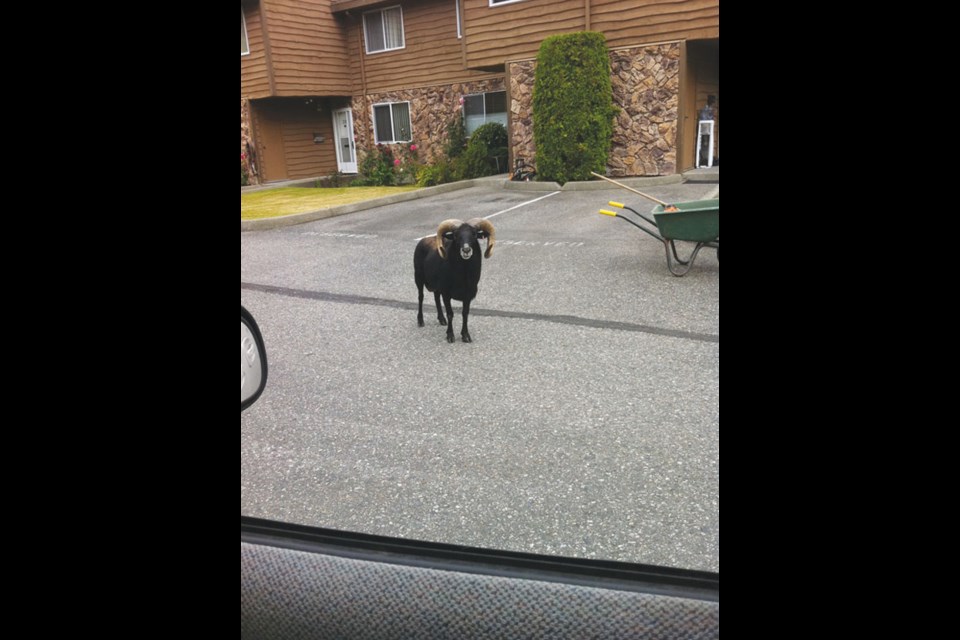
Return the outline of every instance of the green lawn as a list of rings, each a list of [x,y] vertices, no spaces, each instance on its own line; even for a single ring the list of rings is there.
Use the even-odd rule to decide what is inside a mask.
[[[353,187],[331,188],[308,188],[288,187],[241,194],[241,220],[249,220],[282,216],[313,211],[414,190],[419,187],[412,185],[395,187]]]

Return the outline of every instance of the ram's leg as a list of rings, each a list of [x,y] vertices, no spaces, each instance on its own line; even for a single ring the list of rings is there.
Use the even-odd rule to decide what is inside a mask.
[[[463,304],[462,315],[462,323],[461,334],[463,342],[468,343],[473,342],[468,331],[468,318],[470,302],[469,300],[465,300]]]
[[[453,332],[453,311],[450,296],[444,294],[443,300],[447,316],[447,341],[452,344],[455,340]]]
[[[434,293],[439,323],[441,325],[447,325],[444,315],[443,309],[441,305],[441,295],[438,291]]]
[[[423,311],[423,302],[424,296],[422,283],[418,283],[418,311],[417,320],[419,328],[424,326]]]

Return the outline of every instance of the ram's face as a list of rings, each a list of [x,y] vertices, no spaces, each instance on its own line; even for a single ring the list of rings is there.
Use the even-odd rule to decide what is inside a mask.
[[[450,244],[450,251],[459,251],[461,258],[466,261],[472,258],[474,251],[474,244],[479,248],[477,230],[469,224],[464,223],[458,227],[455,231],[449,231],[444,234],[445,240],[449,240]]]
[[[458,251],[464,261],[472,259],[475,251],[480,252],[479,240],[486,239],[488,248],[484,254],[486,258],[490,258],[495,242],[495,231],[493,226],[487,219],[475,218],[465,223],[457,219],[448,219],[440,223],[437,232],[436,247],[439,255],[446,260],[454,251]]]

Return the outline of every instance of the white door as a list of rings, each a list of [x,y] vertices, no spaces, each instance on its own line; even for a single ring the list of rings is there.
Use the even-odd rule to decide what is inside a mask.
[[[350,108],[333,110],[333,124],[338,166],[339,171],[343,173],[357,173],[357,167],[354,138],[352,124],[352,112]]]

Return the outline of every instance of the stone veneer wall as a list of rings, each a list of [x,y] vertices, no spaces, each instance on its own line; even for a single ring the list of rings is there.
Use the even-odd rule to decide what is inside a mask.
[[[614,104],[622,110],[616,119],[613,141],[608,167],[612,176],[647,175],[671,175],[676,173],[677,153],[677,134],[679,122],[680,64],[680,43],[659,45],[611,51],[611,61]]]
[[[532,104],[532,95],[534,84],[535,60],[528,60],[508,64],[508,74],[510,86],[509,94],[510,102],[509,110],[510,116],[509,120],[510,128],[508,134],[512,163],[521,158],[532,165],[535,160],[535,147],[533,135]]]
[[[615,122],[611,151],[608,161],[608,171],[611,176],[640,176],[673,175],[676,171],[679,94],[680,47],[679,42],[614,50],[610,52],[613,95],[614,103],[620,110]],[[532,115],[532,93],[534,84],[535,60],[509,63],[510,103],[510,138],[512,157],[535,161]]]
[[[352,105],[358,162],[362,162],[367,150],[375,145],[374,139],[372,106],[379,103],[409,101],[412,130],[412,142],[418,145],[418,156],[421,161],[430,163],[442,156],[447,137],[446,130],[451,119],[462,107],[460,100],[464,95],[505,90],[505,81],[502,77],[485,80],[369,94],[365,96],[355,96],[352,100]],[[386,145],[396,149],[410,143]]]

